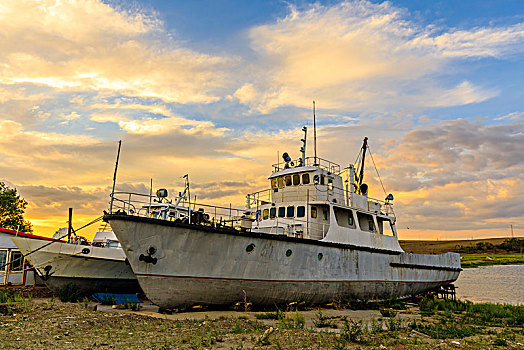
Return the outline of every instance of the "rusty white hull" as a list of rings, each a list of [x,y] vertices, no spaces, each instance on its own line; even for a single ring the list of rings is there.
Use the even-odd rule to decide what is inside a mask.
[[[330,302],[341,298],[382,299],[394,297],[406,297],[434,289],[457,279],[460,271],[460,256],[455,253],[436,255],[408,254],[397,250],[381,249],[277,235],[245,232],[178,223],[162,220],[122,215],[109,215],[104,218],[109,222],[120,242],[142,289],[151,301],[163,308],[174,308],[179,306],[199,304],[214,305],[226,305],[244,300],[244,292],[248,301],[261,305],[270,305],[295,301],[314,304]]]
[[[136,292],[140,291],[138,283],[121,249],[104,248],[91,246],[70,244],[63,242],[33,238],[29,235],[10,237],[34,267],[50,289],[57,292],[67,284],[75,284],[82,293],[106,292]]]

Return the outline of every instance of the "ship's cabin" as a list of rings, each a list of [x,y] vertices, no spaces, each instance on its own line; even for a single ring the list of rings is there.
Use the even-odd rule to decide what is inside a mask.
[[[254,220],[252,231],[283,235],[320,240],[334,240],[348,243],[356,241],[348,236],[389,236],[396,240],[395,218],[391,209],[391,201],[381,201],[368,198],[367,193],[359,193],[355,191],[353,165],[341,171],[339,165],[319,158],[307,158],[294,162],[287,162],[282,167],[279,163],[274,165],[274,171],[269,177],[270,189],[257,192],[247,195],[247,202],[249,210]]]

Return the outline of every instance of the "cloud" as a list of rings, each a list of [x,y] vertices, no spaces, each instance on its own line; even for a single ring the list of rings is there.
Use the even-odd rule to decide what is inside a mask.
[[[524,141],[524,124],[517,122],[510,124],[486,124],[482,120],[472,121],[460,119],[453,121],[446,121],[439,124],[416,127],[394,143],[385,144],[382,148],[375,148],[375,160],[388,190],[395,194],[397,211],[401,223],[412,228],[430,230],[456,230],[495,229],[507,226],[510,221],[516,223],[522,222],[521,216],[524,206],[521,199],[524,194],[524,156],[519,147]],[[374,187],[379,186],[377,179],[367,179]]]
[[[523,52],[522,43],[524,39],[524,22],[505,27],[482,27],[467,31],[465,30],[456,30],[451,32],[433,36],[429,33],[425,35],[417,37],[407,44],[416,47],[426,47],[433,48],[445,57],[491,57],[500,58],[506,55]]]
[[[306,106],[314,99],[321,100],[324,108],[339,110],[370,111],[375,112],[403,108],[418,108],[452,106],[480,102],[495,96],[499,92],[474,85],[471,81],[461,81],[452,86],[446,80],[446,68],[457,59],[492,57],[501,58],[509,54],[522,51],[524,38],[524,23],[506,27],[476,28],[469,30],[450,30],[439,34],[434,26],[422,27],[410,21],[408,13],[387,2],[377,4],[366,1],[346,1],[331,6],[316,4],[305,10],[298,10],[292,6],[289,15],[273,23],[252,28],[249,33],[252,48],[256,53],[257,61],[249,67],[260,73],[250,75],[250,80],[241,85],[231,97],[261,113],[268,113],[281,106]]]
[[[355,159],[364,136],[369,136],[374,158],[388,191],[394,192],[400,225],[435,232],[435,228],[454,231],[502,228],[507,222],[522,223],[523,168],[522,159],[523,114],[517,107],[494,120],[480,118],[440,122],[440,117],[420,116],[420,110],[484,102],[503,92],[498,82],[485,87],[461,74],[471,68],[462,64],[489,58],[489,62],[513,57],[523,51],[523,24],[461,30],[417,25],[408,12],[387,2],[349,1],[327,5],[315,4],[301,11],[291,6],[286,16],[245,30],[248,36],[234,45],[240,56],[233,56],[227,48],[218,54],[193,49],[195,44],[168,32],[156,13],[100,1],[19,1],[1,3],[0,14],[3,25],[0,37],[0,175],[16,185],[30,202],[29,217],[47,231],[66,221],[67,207],[74,207],[79,219],[89,221],[107,207],[118,139],[123,141],[116,189],[149,194],[150,182],[175,194],[183,188],[182,176],[188,172],[199,201],[243,206],[246,193],[267,188],[271,165],[284,150],[297,158],[303,122],[310,119],[311,100],[317,100],[318,151],[321,156],[344,165]],[[374,197],[383,198],[371,164],[366,179]],[[308,143],[308,154],[312,153],[312,142]]]
[[[183,47],[166,33],[161,22],[152,14],[148,16],[144,12],[119,10],[97,0],[75,1],[58,1],[45,0],[38,2],[23,0],[3,3],[0,8],[0,21],[4,24],[0,37],[0,83],[5,84],[27,83],[47,86],[58,89],[93,90],[108,90],[124,92],[130,96],[152,97],[171,102],[190,103],[207,103],[218,100],[215,90],[224,86],[223,73],[224,65],[233,63],[227,58],[200,53]]]
[[[197,121],[175,116],[160,118],[145,117],[138,119],[131,119],[113,114],[93,114],[91,120],[99,123],[108,122],[113,122],[118,124],[120,128],[130,134],[156,135],[169,133],[177,130],[189,133],[200,132],[217,135],[221,135],[228,129],[224,128],[217,129],[213,123],[209,121]]]

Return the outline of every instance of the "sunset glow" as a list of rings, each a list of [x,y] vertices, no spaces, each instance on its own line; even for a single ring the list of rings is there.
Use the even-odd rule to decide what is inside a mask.
[[[148,193],[151,179],[155,190],[163,186],[174,194],[183,189],[183,174],[190,174],[191,190],[198,201],[242,207],[245,203],[245,194],[268,187],[271,166],[284,151],[298,158],[302,125],[312,126],[312,101],[316,100],[319,156],[346,166],[355,161],[365,135],[387,193],[392,192],[400,239],[462,239],[511,236],[510,223],[516,237],[524,235],[524,1],[421,2],[409,0],[375,1],[223,1],[219,7],[213,0],[187,1],[17,0],[0,3],[0,180],[17,190],[29,203],[25,217],[32,222],[35,234],[50,235],[67,224],[68,207],[74,207],[74,227],[79,227],[101,215],[108,207],[118,140],[123,140],[117,189]],[[371,186],[371,196],[382,200],[385,196],[370,158],[366,180]],[[83,231],[90,238],[98,227],[91,227]],[[312,156],[312,137],[306,152]]]

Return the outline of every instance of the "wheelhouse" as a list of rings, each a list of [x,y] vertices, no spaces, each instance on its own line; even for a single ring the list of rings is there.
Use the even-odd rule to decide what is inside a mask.
[[[383,201],[367,197],[367,185],[362,183],[362,174],[356,173],[354,164],[342,170],[338,164],[316,157],[303,158],[294,161],[286,160],[273,166],[273,173],[268,177],[270,188],[247,195],[248,214],[254,219],[251,231],[292,236],[318,240],[334,240],[343,243],[350,243],[383,239],[392,238],[397,242],[391,244],[399,249],[395,225],[395,218],[392,208],[392,194]],[[365,138],[363,148],[367,145]]]

